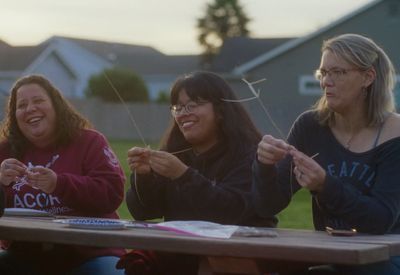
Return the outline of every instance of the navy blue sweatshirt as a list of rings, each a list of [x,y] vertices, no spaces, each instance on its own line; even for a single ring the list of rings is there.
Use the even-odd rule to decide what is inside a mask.
[[[314,159],[326,170],[326,178],[322,192],[312,194],[313,221],[316,230],[324,230],[326,225],[338,229],[347,229],[354,228],[360,232],[377,234],[390,233],[400,233],[400,137],[389,140],[365,152],[359,153],[352,152],[343,147],[335,138],[329,127],[320,125],[316,119],[316,112],[310,111],[303,114],[296,120],[290,132],[288,142],[293,145],[300,151],[310,156],[319,153]],[[301,188],[294,175],[290,176],[291,164],[291,158],[288,157],[274,165],[265,165],[255,160],[253,167],[253,188],[252,192],[255,206],[259,214],[266,216],[275,215],[288,205],[293,194]]]
[[[187,152],[184,163],[190,167],[179,179],[171,180],[154,173],[137,176],[137,191],[131,175],[131,187],[127,192],[126,199],[129,211],[136,220],[144,220],[164,217],[165,220],[204,220],[218,223],[272,227],[276,225],[276,220],[272,215],[264,218],[257,215],[251,202],[251,186],[252,164],[256,151],[255,146],[249,147],[246,152],[238,153],[226,163],[223,157],[227,152],[227,148],[224,144],[220,143],[203,154],[196,155],[192,152]]]

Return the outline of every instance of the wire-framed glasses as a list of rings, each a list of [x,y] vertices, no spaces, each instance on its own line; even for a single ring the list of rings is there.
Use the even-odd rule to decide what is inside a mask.
[[[338,80],[342,79],[348,72],[353,71],[360,71],[360,69],[355,68],[351,69],[335,68],[327,70],[325,69],[317,69],[314,74],[317,80],[321,81],[324,77],[329,76],[331,80],[335,81]]]
[[[190,101],[190,102],[184,105],[182,104],[171,105],[170,107],[171,115],[175,117],[185,112],[188,114],[195,112],[195,110],[199,107],[208,103],[210,102],[206,101]]]

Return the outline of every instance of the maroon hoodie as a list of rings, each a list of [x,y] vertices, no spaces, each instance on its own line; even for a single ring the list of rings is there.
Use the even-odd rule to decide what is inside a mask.
[[[8,186],[3,186],[6,199],[6,207],[27,208],[42,210],[58,215],[110,218],[118,218],[116,211],[123,199],[125,177],[117,159],[103,135],[94,130],[82,130],[81,134],[69,144],[61,147],[40,148],[30,147],[20,160],[29,167],[40,165],[50,168],[57,174],[57,185],[55,191],[49,194],[29,186],[23,177]],[[20,259],[28,260],[43,273],[54,274],[64,272],[81,264],[91,258],[99,256],[120,256],[124,253],[123,249],[88,247],[72,245],[44,245],[39,243],[13,242],[5,247],[16,253]],[[10,157],[8,142],[0,145],[0,162]]]

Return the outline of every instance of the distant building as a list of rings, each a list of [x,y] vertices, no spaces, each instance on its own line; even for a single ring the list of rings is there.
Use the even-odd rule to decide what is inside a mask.
[[[220,50],[219,54],[215,57],[212,64],[210,69],[215,72],[220,73],[232,73],[236,68],[257,57],[293,39],[294,38],[260,38],[238,37],[234,37],[226,39]]]
[[[75,98],[82,98],[84,95],[84,91],[87,85],[88,78],[92,75],[99,72],[104,68],[112,66],[112,64],[89,51],[66,39],[58,38],[53,38],[44,42],[37,46],[23,47],[12,47],[3,43],[3,47],[0,47],[0,64],[3,64],[0,68],[0,87],[2,87],[3,92],[8,91],[12,83],[19,77],[23,75],[34,73],[46,75],[57,87],[61,89],[66,97]]]
[[[178,75],[198,69],[197,61],[199,57],[195,55],[173,56],[168,56],[150,47],[72,38],[60,37],[53,37],[36,46],[13,47],[0,40],[0,93],[7,93],[15,80],[20,76],[32,73],[44,74],[58,87],[62,90],[65,96],[71,98],[83,98],[89,79],[93,74],[97,74],[106,68],[119,66],[131,69],[143,78],[148,88],[150,98],[155,99],[161,91],[168,92],[171,84]]]

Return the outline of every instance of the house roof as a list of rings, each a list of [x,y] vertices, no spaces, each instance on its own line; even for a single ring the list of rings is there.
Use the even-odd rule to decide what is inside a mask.
[[[164,55],[160,56],[154,55],[141,55],[139,54],[135,55],[127,53],[129,54],[122,55],[118,54],[119,58],[113,64],[131,69],[137,73],[142,75],[155,74],[180,74],[185,72],[194,70],[198,68],[198,56],[170,56]]]
[[[226,40],[222,46],[220,52],[215,58],[212,65],[212,70],[219,72],[229,72],[246,62],[288,41],[294,38],[273,38],[263,39],[259,38],[239,37],[233,37]]]
[[[10,45],[1,39],[0,40],[0,48],[5,47],[10,47]]]
[[[331,23],[327,25],[308,35],[295,39],[289,41],[269,51],[267,51],[263,54],[245,63],[238,67],[233,70],[233,74],[238,75],[242,75],[255,68],[285,53],[290,50],[299,46],[316,37],[337,26],[349,20],[355,16],[365,12],[385,0],[375,0],[346,15]]]
[[[50,39],[64,39],[75,43],[89,51],[101,57],[114,65],[121,66],[131,69],[137,73],[142,75],[155,74],[179,74],[190,71],[196,70],[198,67],[198,61],[199,57],[196,55],[166,55],[159,51],[151,47],[147,46],[134,45],[119,43],[90,40],[55,36]]]
[[[149,46],[135,45],[123,43],[111,42],[74,38],[58,36],[54,36],[48,40],[57,39],[63,39],[71,41],[79,45],[109,61],[112,62],[123,56],[127,54],[140,55],[146,55],[161,56],[164,54]]]
[[[38,60],[46,56],[51,51],[59,47],[62,51],[57,51],[58,56],[73,67],[85,67],[86,61],[78,56],[83,56],[87,57],[96,64],[100,62],[102,66],[105,64],[125,67],[131,69],[141,75],[175,75],[193,71],[199,68],[199,55],[166,55],[152,47],[100,41],[56,36],[54,36],[35,46],[12,46],[1,40],[0,41],[0,71],[25,71],[28,67],[28,71],[37,64]],[[76,64],[80,59],[82,64]],[[48,51],[49,47],[53,49]],[[54,47],[57,43],[58,46]]]
[[[34,61],[36,57],[40,54],[40,52],[44,50],[45,46],[22,46],[14,47],[9,45],[5,43],[1,43],[2,41],[0,43],[0,71],[23,71],[28,65]]]
[[[102,58],[91,52],[85,49],[66,39],[61,38],[57,37],[44,42],[38,45],[45,48],[35,60],[24,70],[28,72],[32,71],[39,64],[51,54],[56,54],[57,56],[63,63],[77,78],[84,77],[91,74],[95,71],[99,71],[105,67],[111,66],[111,64]]]

